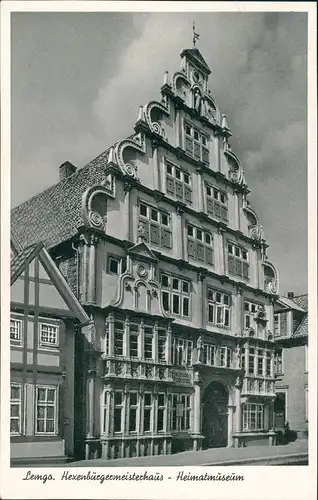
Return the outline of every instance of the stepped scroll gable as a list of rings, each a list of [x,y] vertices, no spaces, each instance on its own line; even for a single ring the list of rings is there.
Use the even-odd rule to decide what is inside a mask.
[[[75,171],[51,188],[12,211],[12,228],[26,246],[39,237],[45,242],[57,264],[95,324],[90,343],[83,346],[81,367],[85,378],[81,395],[85,405],[85,418],[77,425],[78,439],[85,443],[85,458],[101,456],[107,458],[167,454],[186,449],[247,444],[257,440],[275,441],[273,416],[274,390],[274,322],[273,305],[278,293],[278,273],[266,257],[267,245],[259,219],[247,200],[249,192],[241,162],[232,150],[229,141],[231,133],[226,117],[222,114],[209,89],[210,69],[197,47],[182,51],[181,69],[172,75],[165,72],[160,101],[152,101],[139,109],[133,135],[115,144],[83,168]]]

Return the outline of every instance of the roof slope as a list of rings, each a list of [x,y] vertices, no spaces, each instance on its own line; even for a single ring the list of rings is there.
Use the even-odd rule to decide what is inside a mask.
[[[35,255],[37,249],[42,247],[41,243],[37,244],[35,244],[25,248],[22,252],[17,255],[11,260],[10,269],[11,279],[11,283],[15,281],[16,277],[21,273],[25,263],[32,259],[32,256]]]
[[[292,337],[294,338],[306,336],[308,335],[308,296],[309,295],[306,294],[299,296],[293,298],[292,301],[294,302],[299,306],[305,311],[305,313],[296,330],[293,332]]]
[[[292,301],[296,303],[297,305],[306,311],[308,311],[308,294],[304,294],[302,295],[293,297]]]
[[[109,148],[86,165],[67,178],[61,181],[11,210],[11,230],[14,237],[23,249],[40,241],[48,248],[52,247],[76,234],[77,228],[83,224],[81,209],[81,202],[82,196],[86,189],[101,182],[104,178],[104,172],[109,152]]]
[[[181,57],[187,56],[189,60],[192,60],[192,62],[202,69],[208,74],[212,73],[209,67],[202,55],[200,51],[196,48],[191,48],[193,49],[186,49],[181,53]]]

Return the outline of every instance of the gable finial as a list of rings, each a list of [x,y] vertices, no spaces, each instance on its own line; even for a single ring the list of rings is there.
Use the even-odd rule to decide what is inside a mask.
[[[196,43],[196,39],[197,41],[200,37],[200,36],[197,32],[196,34],[195,27],[195,23],[193,20],[193,47],[195,47]]]

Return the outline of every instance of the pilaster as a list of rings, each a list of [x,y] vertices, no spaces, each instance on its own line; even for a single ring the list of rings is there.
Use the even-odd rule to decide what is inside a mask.
[[[159,191],[161,190],[160,179],[160,172],[158,154],[158,140],[153,138],[152,143],[152,153],[153,173],[154,191]]]
[[[184,220],[183,216],[184,212],[184,208],[181,206],[177,206],[176,217],[176,237],[175,237],[177,253],[177,258],[182,260],[185,258],[184,241]]]

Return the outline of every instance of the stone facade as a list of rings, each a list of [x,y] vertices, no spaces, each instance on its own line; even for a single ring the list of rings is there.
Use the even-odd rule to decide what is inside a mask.
[[[68,221],[58,229],[47,209],[47,228],[46,232],[51,252],[94,323],[77,348],[76,399],[83,402],[75,414],[77,454],[89,458],[98,457],[111,458],[171,453],[178,450],[216,446],[236,446],[261,439],[273,444],[274,365],[273,307],[278,291],[277,269],[266,258],[267,245],[258,217],[248,202],[249,191],[241,163],[229,145],[230,132],[225,115],[221,113],[208,88],[210,70],[199,51],[194,48],[181,53],[181,70],[170,76],[165,73],[161,101],[153,101],[140,108],[133,135],[115,144],[90,164],[63,180],[48,196],[58,198],[72,185],[72,206],[68,195],[64,199],[69,208]],[[18,229],[24,209],[21,205],[12,215]],[[41,225],[39,205],[28,224]],[[63,206],[61,217],[67,212]]]

